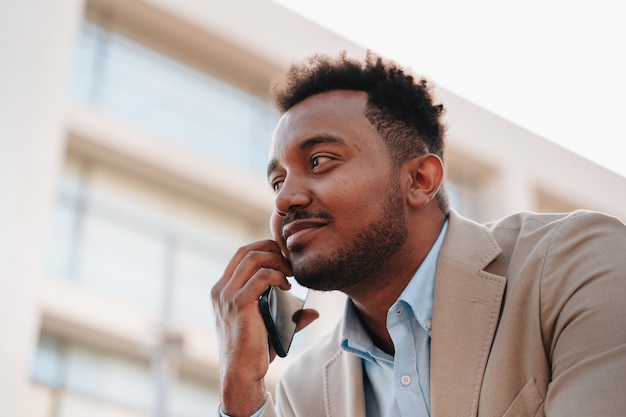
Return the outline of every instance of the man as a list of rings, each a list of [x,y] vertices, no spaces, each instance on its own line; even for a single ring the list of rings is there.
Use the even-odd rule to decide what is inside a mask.
[[[395,64],[369,54],[362,63],[342,55],[336,58],[317,56],[291,68],[284,82],[274,87],[275,101],[282,115],[274,134],[267,177],[277,196],[271,222],[274,240],[255,242],[238,250],[212,291],[217,318],[222,384],[221,413],[232,416],[569,416],[622,416],[626,411],[626,227],[617,219],[583,210],[568,214],[517,214],[488,225],[478,225],[449,209],[444,187],[442,106],[434,104],[426,80],[417,80]],[[273,357],[257,302],[269,285],[288,289],[291,275],[310,289],[342,291],[349,297],[342,322],[328,337],[305,352],[281,379],[274,399],[266,395],[263,380]],[[300,318],[300,329],[316,318],[315,312],[307,309]]]

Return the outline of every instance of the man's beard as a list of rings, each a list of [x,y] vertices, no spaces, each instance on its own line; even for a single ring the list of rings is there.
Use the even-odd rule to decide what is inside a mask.
[[[295,278],[302,285],[311,289],[325,291],[345,289],[362,281],[385,265],[385,261],[389,259],[406,241],[408,233],[404,218],[403,201],[399,187],[396,183],[383,198],[382,212],[379,218],[373,221],[357,234],[352,246],[345,248],[341,248],[329,255],[318,255],[301,263],[296,262],[292,265]]]

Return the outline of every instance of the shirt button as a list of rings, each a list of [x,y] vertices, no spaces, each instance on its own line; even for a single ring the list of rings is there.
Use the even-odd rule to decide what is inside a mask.
[[[408,386],[411,382],[411,377],[408,375],[403,375],[401,378],[401,384],[405,386]]]
[[[426,326],[428,330],[431,330],[432,328],[432,320],[428,319],[426,322]]]

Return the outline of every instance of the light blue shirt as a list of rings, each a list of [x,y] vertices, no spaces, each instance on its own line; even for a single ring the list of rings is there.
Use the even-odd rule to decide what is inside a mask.
[[[395,347],[395,357],[384,352],[375,346],[360,323],[353,304],[347,301],[341,332],[342,337],[341,348],[360,357],[363,361],[364,375],[363,382],[367,417],[430,417],[430,338],[432,326],[432,316],[437,259],[449,224],[446,220],[435,243],[409,283],[395,303],[390,308],[387,315],[387,327]],[[267,401],[252,417],[258,417],[267,405]],[[221,417],[229,417],[222,412],[220,407]],[[393,394],[389,389],[393,386]]]
[[[367,417],[430,417],[430,340],[432,325],[432,314],[437,260],[447,228],[446,221],[435,243],[419,268],[396,302],[392,305],[387,314],[387,328],[394,344],[395,356],[389,355],[375,346],[360,323],[353,304],[349,301],[346,306],[343,324],[341,349],[361,357],[364,370],[364,389]]]

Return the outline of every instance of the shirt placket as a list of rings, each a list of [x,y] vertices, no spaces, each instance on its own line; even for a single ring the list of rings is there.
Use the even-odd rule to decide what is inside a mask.
[[[423,343],[429,338],[413,317],[407,305],[400,303],[391,313],[388,318],[388,326],[395,348],[393,373],[394,377],[394,386],[398,408],[401,417],[430,416],[429,409],[426,401],[428,390],[427,382],[428,358],[428,346]],[[420,378],[420,373],[425,373],[424,377]]]

